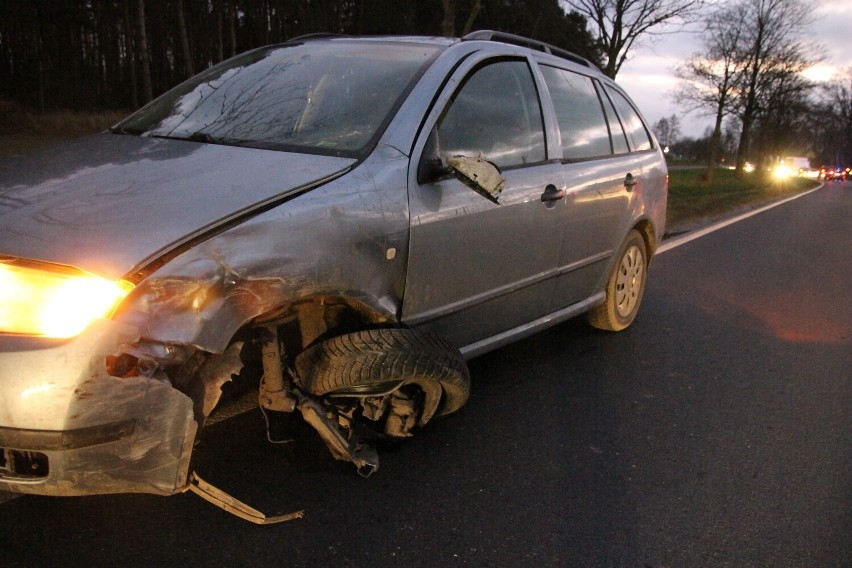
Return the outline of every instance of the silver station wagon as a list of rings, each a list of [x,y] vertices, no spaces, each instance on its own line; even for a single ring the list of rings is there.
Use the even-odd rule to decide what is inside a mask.
[[[587,60],[548,45],[507,34],[483,31],[459,39],[402,37],[304,37],[237,56],[176,87],[104,133],[0,162],[0,490],[46,495],[140,492],[168,495],[189,489],[240,508],[191,472],[190,456],[204,424],[224,404],[223,384],[243,384],[270,422],[298,415],[317,430],[335,458],[352,462],[363,476],[378,468],[377,443],[409,437],[433,418],[459,410],[468,397],[470,382],[465,360],[582,313],[594,327],[617,331],[631,325],[642,299],[648,265],[665,229],[668,171],[657,143],[629,97]]]

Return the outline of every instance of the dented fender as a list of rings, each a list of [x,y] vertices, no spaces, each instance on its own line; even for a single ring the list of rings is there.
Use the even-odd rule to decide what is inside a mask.
[[[406,181],[408,158],[396,150],[386,146],[353,171],[210,238],[168,261],[145,278],[126,301],[117,319],[137,327],[143,338],[158,342],[192,346],[211,353],[222,353],[236,332],[254,319],[293,303],[319,297],[342,297],[370,315],[372,321],[398,321],[403,297],[408,253],[408,203]]]

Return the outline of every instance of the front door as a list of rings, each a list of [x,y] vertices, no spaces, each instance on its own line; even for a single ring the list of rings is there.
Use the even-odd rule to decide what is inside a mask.
[[[461,348],[495,336],[549,313],[561,245],[561,231],[557,208],[549,207],[540,199],[547,186],[561,184],[561,164],[547,161],[542,113],[535,84],[526,60],[489,61],[471,70],[439,118],[434,134],[444,166],[451,155],[482,156],[500,167],[507,182],[497,205],[450,176],[419,183],[410,189],[411,228],[408,271],[403,306],[403,321],[408,325],[434,331]]]

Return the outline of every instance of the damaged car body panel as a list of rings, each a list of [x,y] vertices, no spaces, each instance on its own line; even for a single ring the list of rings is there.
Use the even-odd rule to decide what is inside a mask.
[[[354,172],[295,198],[285,206],[264,212],[185,251],[148,276],[129,296],[118,319],[135,324],[143,336],[165,343],[188,344],[209,352],[222,352],[238,328],[254,318],[295,302],[339,297],[369,313],[374,321],[392,321],[397,318],[402,299],[408,240],[407,196],[405,185],[407,159],[392,148],[384,147]]]
[[[218,387],[241,369],[237,348],[235,364],[221,366],[212,374],[193,367],[192,358],[197,351],[216,361],[229,355],[229,342],[239,329],[257,317],[282,318],[274,312],[287,306],[296,311],[312,306],[322,312],[342,309],[359,314],[364,323],[379,324],[396,320],[401,306],[407,251],[407,197],[405,186],[407,160],[391,147],[371,158],[380,162],[377,175],[360,174],[369,167],[297,197],[298,215],[287,208],[272,208],[185,251],[144,279],[129,295],[114,321],[134,333],[105,351],[76,350],[89,371],[87,377],[69,377],[67,384],[49,390],[66,395],[54,404],[75,419],[47,424],[13,421],[11,417],[26,413],[32,398],[0,418],[0,424],[29,429],[67,431],[109,421],[114,416],[139,416],[128,439],[105,445],[97,451],[67,449],[63,463],[75,453],[90,457],[72,458],[82,471],[112,461],[114,474],[123,478],[106,483],[105,477],[77,478],[69,485],[50,489],[50,476],[36,484],[12,485],[13,490],[62,494],[100,492],[111,485],[117,491],[172,493],[183,490],[195,426],[202,424],[222,392]],[[141,485],[134,480],[133,468],[143,468],[149,477],[157,477],[156,468],[145,464],[146,444],[159,439],[159,450],[169,448],[171,470],[158,463],[166,479]],[[6,370],[17,376],[16,368],[38,368],[27,360],[15,363],[10,359],[0,372],[0,380],[7,384]],[[119,368],[122,357],[131,359],[131,377],[116,378],[128,372]],[[24,382],[42,405],[47,392]],[[73,464],[54,471],[66,477],[75,471]],[[0,429],[0,447],[20,448],[10,438],[5,445]],[[302,336],[325,333],[325,321],[318,332],[300,329]],[[112,398],[111,391],[130,397],[120,404]],[[39,349],[33,359],[43,361],[46,355]],[[46,453],[54,464],[58,456]]]
[[[0,310],[0,489],[47,495],[142,492],[166,495],[189,490],[255,521],[263,515],[223,495],[190,472],[191,449],[230,381],[246,381],[255,388],[263,415],[298,412],[318,431],[336,459],[351,461],[364,476],[378,468],[375,439],[403,439],[435,417],[455,411],[467,400],[470,384],[464,360],[573,315],[607,306],[609,280],[627,242],[647,264],[663,232],[665,213],[665,165],[650,133],[646,145],[575,163],[561,154],[559,125],[539,63],[577,67],[599,88],[601,120],[606,99],[597,70],[528,49],[476,35],[463,41],[439,38],[311,39],[252,51],[210,69],[154,101],[106,133],[0,164],[0,283],[5,265],[32,262],[40,269],[61,272],[66,265],[110,281],[127,281],[127,294],[108,315],[93,319],[80,334],[62,339],[25,334]],[[508,119],[491,129],[469,129],[496,138],[481,149],[453,142],[446,124],[475,116],[493,103],[464,99],[481,69],[507,71],[528,105],[521,110],[529,130],[521,151],[506,147],[499,135]],[[628,171],[642,182],[628,187],[623,174]],[[467,102],[466,114],[452,110]]]
[[[132,328],[119,323],[102,320],[93,324],[81,335],[71,340],[49,342],[27,338],[4,338],[0,343],[4,363],[0,372],[4,393],[0,407],[0,446],[3,450],[0,478],[4,489],[18,492],[54,495],[78,495],[95,493],[142,492],[167,495],[177,491],[184,485],[196,428],[191,399],[174,388],[166,381],[145,377],[120,378],[108,375],[106,358],[137,338]]]
[[[355,163],[355,159],[307,155],[150,138],[100,134],[7,160],[0,165],[3,193],[0,197],[0,212],[3,216],[0,234],[4,255],[69,264],[111,279],[122,278],[179,245],[256,209],[347,171]],[[141,233],[132,227],[147,227]]]

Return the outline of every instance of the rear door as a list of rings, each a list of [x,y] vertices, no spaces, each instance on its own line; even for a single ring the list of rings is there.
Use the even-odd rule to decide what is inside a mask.
[[[554,311],[586,299],[598,289],[605,278],[610,262],[629,228],[634,184],[640,181],[642,173],[642,158],[630,150],[639,148],[639,144],[628,144],[628,138],[608,96],[597,80],[578,70],[539,64],[539,69],[551,101],[558,126],[558,137],[563,167],[560,182],[567,196],[555,207],[563,209],[559,260],[560,272],[553,295]]]

